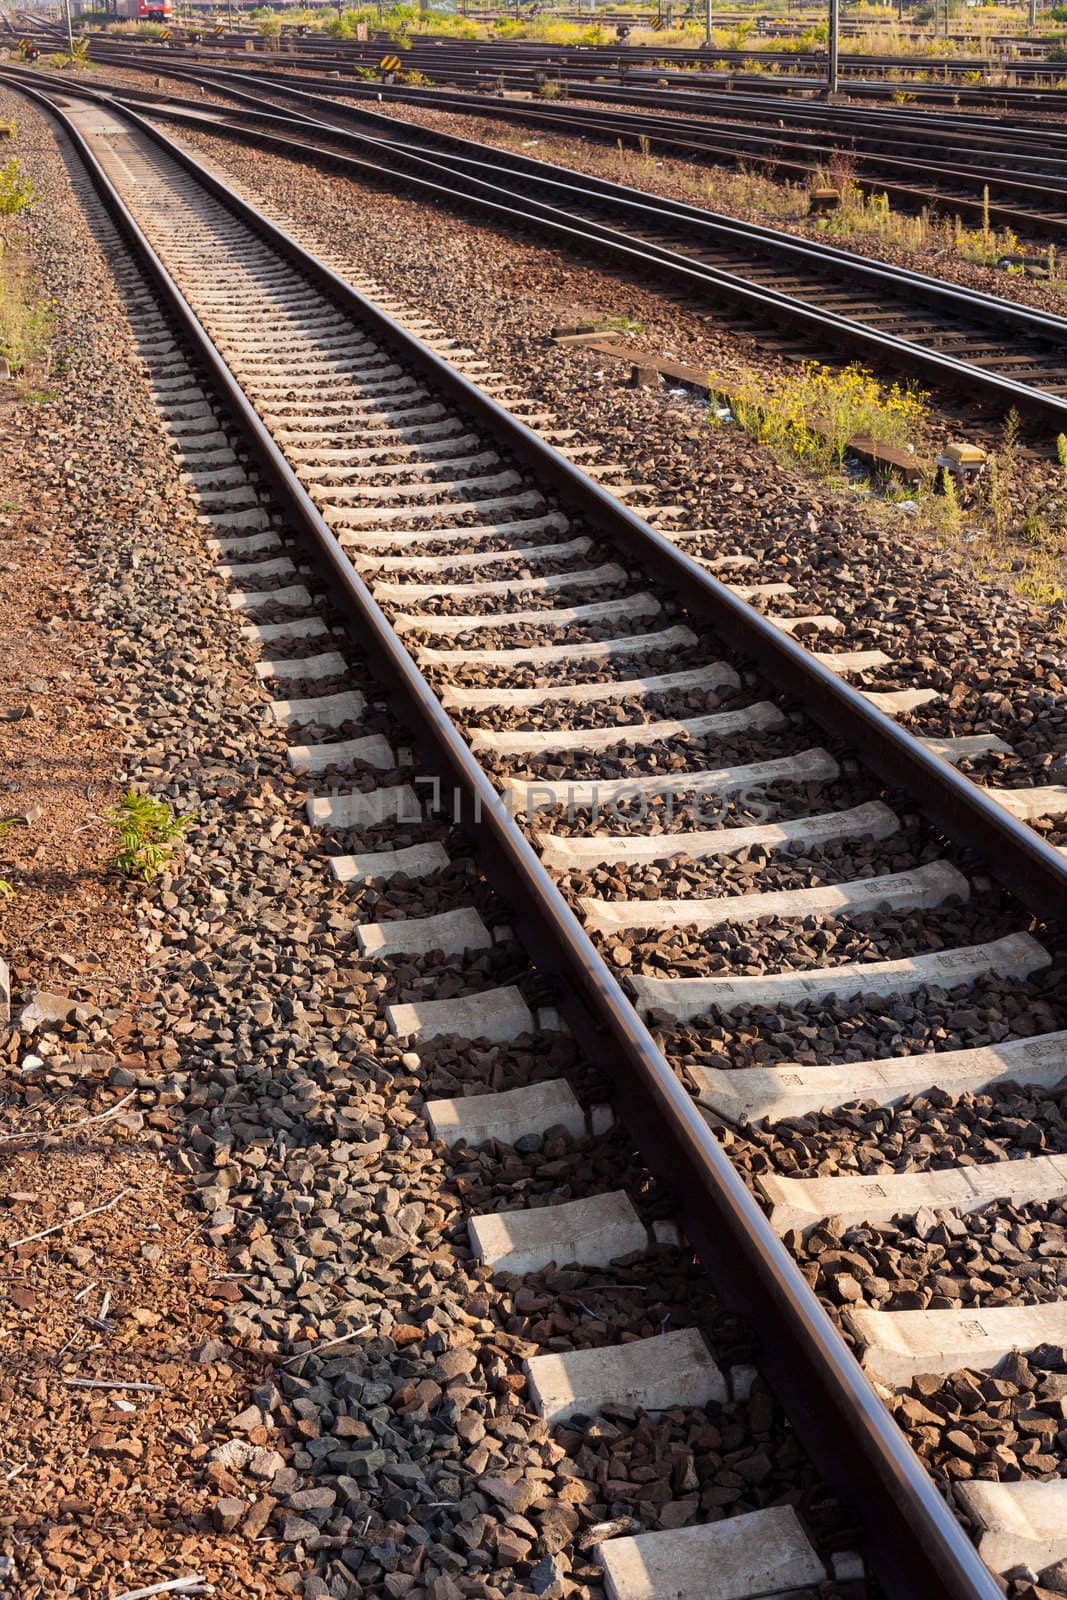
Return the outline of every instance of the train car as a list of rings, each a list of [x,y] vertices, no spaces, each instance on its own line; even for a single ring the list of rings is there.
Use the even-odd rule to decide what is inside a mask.
[[[159,22],[171,18],[174,14],[172,0],[115,0],[115,13],[119,18]]]

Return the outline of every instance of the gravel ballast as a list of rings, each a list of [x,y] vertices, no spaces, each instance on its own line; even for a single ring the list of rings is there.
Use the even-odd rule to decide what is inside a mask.
[[[360,902],[330,880],[327,840],[304,822],[305,783],[286,762],[287,733],[265,719],[268,697],[203,541],[205,530],[158,424],[120,302],[42,118],[16,101],[25,166],[51,201],[34,222],[65,254],[94,264],[94,317],[77,322],[85,362],[68,379],[74,441],[165,497],[106,529],[76,519],[70,561],[84,577],[87,613],[100,632],[89,653],[103,715],[123,739],[122,777],[196,819],[173,867],[146,887],[118,887],[141,936],[136,988],[78,973],[54,1006],[34,997],[32,972],[17,980],[4,1123],[25,1145],[4,1237],[16,1241],[53,1223],[51,1128],[110,1112],[69,1139],[93,1155],[99,1193],[70,1192],[59,1237],[16,1246],[23,1287],[18,1364],[4,1397],[15,1423],[5,1455],[22,1448],[0,1517],[0,1578],[16,1594],[96,1596],[200,1573],[224,1595],[327,1597],[601,1596],[604,1584],[592,1548],[599,1536],[687,1525],[780,1502],[795,1502],[824,1552],[853,1548],[855,1533],[804,1461],[775,1400],[740,1372],[728,1403],[648,1419],[632,1413],[551,1430],[527,1409],[525,1356],[701,1323],[728,1371],[745,1365],[751,1343],[676,1243],[665,1242],[610,1272],[552,1272],[496,1281],[469,1256],[466,1217],[497,1202],[533,1204],[589,1190],[597,1172],[643,1196],[645,1181],[620,1130],[572,1149],[565,1140],[447,1160],[425,1131],[423,1097],[446,1081],[506,1087],[570,1053],[554,1034],[486,1052],[456,1040],[421,1054],[389,1036],[382,1011],[391,996],[477,982],[474,964],[373,966],[353,954]],[[72,1390],[67,1377],[157,1384],[148,1391]],[[382,693],[356,658],[346,681],[380,706]],[[109,408],[101,408],[95,358],[107,355]],[[48,1415],[72,1420],[39,1454]],[[167,1276],[159,1289],[127,1255]],[[128,1145],[157,1187],[130,1171]],[[662,1220],[663,1200],[653,1196],[643,1214]]]

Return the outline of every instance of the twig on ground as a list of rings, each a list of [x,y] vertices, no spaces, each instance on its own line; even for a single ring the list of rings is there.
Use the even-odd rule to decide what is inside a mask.
[[[51,1235],[73,1225],[78,1224],[97,1214],[108,1210],[133,1191],[130,1187],[126,1187],[106,1203],[74,1216],[69,1217],[58,1223],[44,1230],[9,1242],[3,1247],[12,1250],[26,1243],[35,1241]]]
[[[175,1592],[180,1594],[203,1593],[214,1593],[214,1586],[207,1583],[203,1575],[191,1575],[184,1577],[170,1580],[134,1590],[126,1591],[115,1597],[115,1600],[147,1600],[148,1597],[167,1592]]]
[[[54,1128],[47,1128],[31,1131],[0,1134],[0,1143],[10,1143],[17,1140],[41,1138],[69,1132],[82,1127],[105,1120],[134,1098],[138,1091],[133,1088],[121,1099],[103,1112]]]
[[[156,1393],[164,1392],[163,1386],[147,1382],[82,1378],[68,1378],[60,1380],[63,1385],[82,1388],[132,1390]]]
[[[311,1345],[308,1350],[300,1352],[286,1359],[281,1365],[285,1367],[298,1361],[354,1339],[371,1330],[372,1324],[366,1323],[358,1329],[351,1333],[337,1337],[319,1345]]]

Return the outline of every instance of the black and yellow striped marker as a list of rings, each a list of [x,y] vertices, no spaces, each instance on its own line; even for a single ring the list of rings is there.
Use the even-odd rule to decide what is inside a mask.
[[[396,72],[400,67],[400,58],[395,55],[386,55],[381,60],[379,64],[380,70],[385,73]]]

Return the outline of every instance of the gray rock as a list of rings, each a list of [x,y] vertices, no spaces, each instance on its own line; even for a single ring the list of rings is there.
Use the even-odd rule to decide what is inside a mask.
[[[248,1508],[244,1500],[234,1497],[222,1497],[215,1502],[212,1508],[212,1518],[215,1528],[220,1532],[227,1533],[232,1531],[237,1527]]]
[[[567,1587],[567,1574],[559,1555],[546,1555],[531,1570],[528,1581],[532,1592],[544,1600],[563,1600]]]
[[[23,1034],[58,1026],[74,1020],[80,1003],[69,997],[41,990],[37,990],[27,1005],[23,1007],[17,1018],[17,1024]],[[6,979],[7,970],[5,966],[4,973]]]

